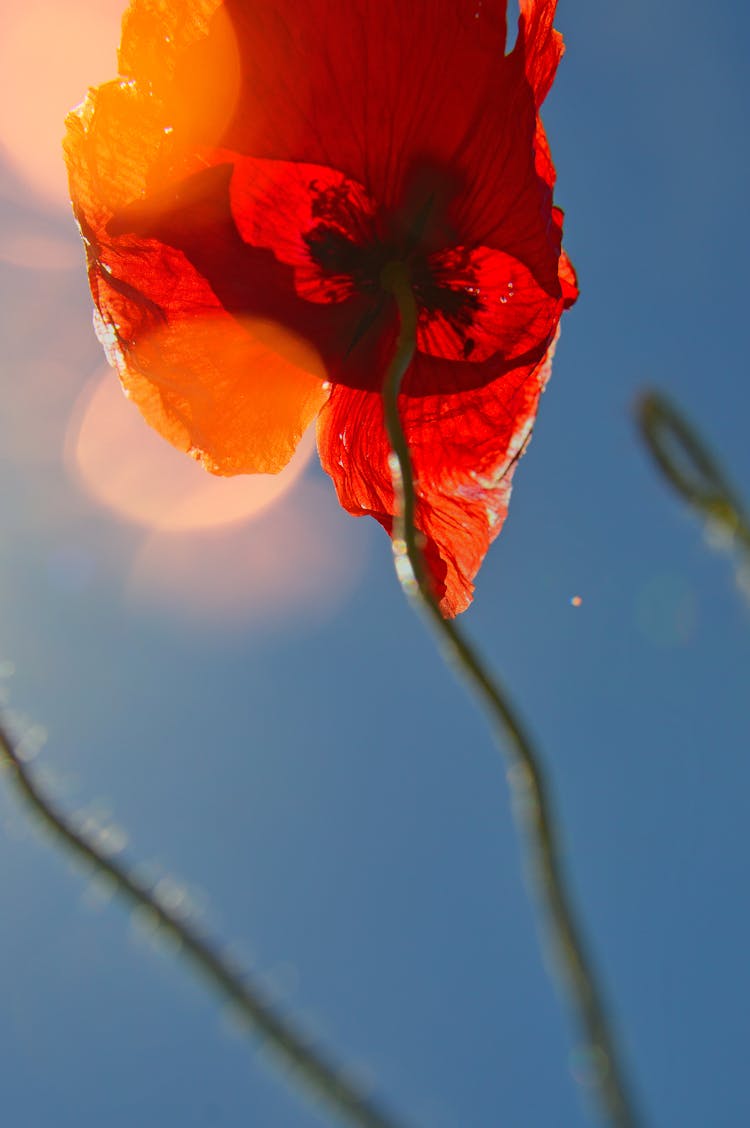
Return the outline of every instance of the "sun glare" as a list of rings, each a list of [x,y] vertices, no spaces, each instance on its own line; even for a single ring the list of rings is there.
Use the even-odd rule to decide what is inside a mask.
[[[90,496],[126,519],[156,530],[173,532],[213,528],[249,520],[279,499],[301,474],[315,449],[312,434],[306,435],[288,467],[278,475],[243,475],[230,478],[213,476],[146,426],[138,410],[126,399],[112,370],[106,369],[84,389],[72,418],[67,439],[66,464]]]
[[[340,515],[325,483],[304,481],[249,526],[238,525],[196,533],[168,534],[156,531],[147,536],[133,559],[126,585],[126,597],[136,608],[163,616],[229,630],[265,623],[277,628],[282,621],[293,622],[297,631],[303,622],[322,622],[345,602],[360,581],[366,561],[366,542]]]
[[[22,3],[1,0],[0,5],[0,71],[3,76],[3,96],[0,100],[0,146],[16,171],[33,191],[39,203],[51,207],[68,207],[67,179],[62,156],[61,142],[65,114],[85,97],[87,86],[111,79],[117,73],[116,52],[122,15],[127,0],[27,0]]]
[[[81,256],[77,241],[41,234],[21,224],[17,224],[14,230],[0,230],[0,260],[13,266],[39,270],[73,270],[81,267]]]

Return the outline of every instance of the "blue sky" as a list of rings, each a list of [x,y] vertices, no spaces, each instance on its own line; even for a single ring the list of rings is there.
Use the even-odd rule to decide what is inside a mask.
[[[375,1078],[377,1094],[423,1128],[576,1128],[592,1123],[570,1065],[570,1019],[547,974],[536,909],[524,880],[502,763],[482,719],[452,680],[393,578],[388,541],[374,524],[341,513],[330,484],[313,462],[281,501],[253,521],[208,531],[155,534],[92,496],[73,453],[86,390],[104,378],[74,226],[59,201],[28,185],[8,146],[0,176],[1,447],[0,652],[10,706],[49,733],[37,762],[62,802],[123,828],[130,858],[189,888],[206,925],[237,948],[290,1013],[307,1022],[342,1061]],[[535,736],[555,790],[569,875],[616,1021],[645,1124],[696,1128],[747,1123],[750,1110],[745,1074],[750,1014],[747,830],[750,616],[730,557],[708,546],[702,528],[658,479],[638,439],[631,409],[641,389],[656,385],[682,404],[745,495],[750,494],[746,365],[748,13],[739,3],[561,1],[557,22],[569,48],[544,116],[558,170],[568,250],[579,271],[583,297],[568,316],[531,448],[519,468],[508,524],[486,560],[466,626],[492,660]],[[5,1119],[16,1128],[68,1125],[309,1128],[330,1122],[298,1097],[187,970],[140,934],[127,909],[97,897],[90,878],[49,847],[6,786],[0,789],[0,1051]],[[23,6],[3,0],[0,21],[10,27]],[[43,77],[31,40],[28,71]],[[30,236],[48,241],[30,253]]]

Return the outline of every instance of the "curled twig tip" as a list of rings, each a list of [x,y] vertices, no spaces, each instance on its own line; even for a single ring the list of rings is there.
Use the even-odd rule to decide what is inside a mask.
[[[750,523],[744,506],[713,453],[674,403],[658,391],[649,390],[640,397],[635,408],[636,419],[643,440],[656,465],[678,494],[698,513],[711,524],[718,527],[750,553]]]

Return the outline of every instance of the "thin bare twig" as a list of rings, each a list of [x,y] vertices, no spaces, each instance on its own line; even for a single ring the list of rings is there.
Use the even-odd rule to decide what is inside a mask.
[[[146,911],[156,925],[177,942],[180,954],[187,958],[217,992],[228,1000],[253,1031],[263,1037],[309,1093],[323,1099],[338,1119],[357,1128],[404,1128],[404,1124],[384,1112],[336,1065],[272,1007],[257,987],[187,920],[161,901],[157,895],[124,864],[103,853],[45,793],[24,761],[4,724],[0,720],[0,763],[4,762],[17,790],[41,819],[44,826],[68,851],[90,863],[98,874],[104,875],[113,882],[121,898]]]
[[[404,589],[433,626],[447,656],[487,710],[509,767],[508,776],[515,804],[526,835],[537,890],[556,949],[562,974],[584,1041],[585,1050],[603,1115],[614,1128],[636,1128],[638,1122],[612,1029],[581,932],[562,868],[560,846],[548,788],[539,758],[513,707],[479,654],[453,620],[444,620],[432,590],[415,523],[416,497],[410,453],[398,413],[399,388],[416,350],[417,310],[406,264],[390,263],[381,276],[383,285],[394,294],[400,314],[400,332],[396,351],[385,380],[383,391],[385,422],[391,448],[391,471],[397,503],[393,542],[396,570]]]

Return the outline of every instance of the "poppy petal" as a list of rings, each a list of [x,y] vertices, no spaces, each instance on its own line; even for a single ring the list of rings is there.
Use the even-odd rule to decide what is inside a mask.
[[[150,424],[175,446],[196,456],[213,474],[274,473],[286,466],[307,427],[327,398],[322,366],[310,347],[273,323],[255,319],[238,320],[224,310],[204,280],[179,251],[154,243],[131,240],[128,247],[119,246],[114,269],[131,278],[137,268],[140,290],[125,282],[115,273],[101,269],[96,288],[98,311],[97,330],[128,394]]]
[[[445,0],[310,0],[303,6],[296,0],[226,0],[241,57],[242,84],[238,111],[224,136],[224,144],[239,152],[265,158],[297,161],[333,167],[364,186],[368,195],[390,212],[408,211],[411,196],[428,184],[450,204],[443,228],[443,244],[486,245],[512,253],[536,272],[542,284],[554,285],[559,247],[548,243],[549,205],[542,207],[534,154],[537,108],[551,75],[557,33],[547,32],[556,6],[549,0],[526,0],[515,51],[505,56],[506,0],[487,0],[481,5]]]
[[[579,290],[576,272],[571,261],[563,249],[560,256],[559,272],[563,295],[564,308],[570,308],[576,301],[579,295]]]
[[[159,102],[163,125],[175,134],[175,140],[181,145],[217,143],[237,108],[240,91],[240,56],[234,28],[226,5],[218,0],[133,0],[123,18],[123,33],[118,57],[120,73],[139,86],[143,99]]]
[[[528,79],[534,93],[536,105],[541,105],[550,89],[564,51],[563,36],[553,28],[553,23],[558,0],[519,0],[520,13],[519,24],[519,37],[515,49],[523,54]]]
[[[99,88],[80,111],[69,118],[66,144],[72,194],[87,247],[90,283],[97,311],[97,331],[127,391],[149,422],[179,449],[190,451],[215,473],[276,472],[288,462],[302,434],[326,398],[325,375],[315,351],[265,317],[232,317],[205,278],[180,250],[136,231],[120,230],[130,202],[144,191],[145,173],[170,139],[153,123],[135,87],[115,82]],[[143,160],[117,160],[123,146]],[[220,168],[208,172],[218,180],[224,174]]]
[[[355,293],[353,273],[333,273],[313,257],[312,249],[317,246],[322,259],[327,244],[337,247],[362,247],[373,238],[375,207],[360,184],[333,169],[318,165],[235,157],[230,192],[232,214],[240,235],[249,245],[271,249],[277,259],[294,267],[294,282],[298,294],[312,302],[344,301]]]
[[[370,196],[390,210],[398,208],[414,154],[421,154],[433,165],[451,169],[474,119],[494,110],[486,95],[495,86],[494,75],[503,65],[506,36],[506,0],[485,0],[481,5],[445,0],[309,0],[303,5],[297,0],[225,0],[241,57],[242,85],[238,111],[226,135],[225,144],[236,151],[260,157],[306,162],[338,169],[364,186]]]
[[[317,362],[309,347],[271,323],[252,321],[242,324],[220,311],[211,317],[173,317],[158,330],[140,337],[134,346],[123,353],[119,368],[124,387],[149,423],[177,447],[188,451],[213,473],[228,475],[243,473],[276,473],[287,464],[303,434],[328,397],[323,379],[308,371]]]
[[[430,309],[428,305],[421,305],[418,332],[418,348],[430,355],[450,360],[483,362],[500,353],[506,365],[528,354],[540,356],[551,340],[562,311],[562,300],[550,296],[537,282],[529,269],[510,255],[484,247],[471,250],[459,247],[430,256],[429,262],[434,276],[439,282],[443,308]],[[448,300],[449,296],[458,299],[454,307]]]
[[[553,344],[540,364],[529,368],[516,368],[493,383],[469,392],[421,397],[400,396],[399,406],[402,423],[412,457],[417,497],[416,524],[426,538],[425,555],[441,610],[447,618],[458,614],[471,603],[474,579],[491,542],[498,534],[506,516],[514,469],[531,433],[539,398],[551,371]],[[391,534],[394,511],[394,497],[388,461],[390,451],[384,426],[381,396],[338,386],[321,412],[318,423],[318,444],[322,465],[334,480],[341,505],[354,515],[372,514]],[[428,383],[431,359],[418,354],[413,364],[423,367],[422,383]]]

